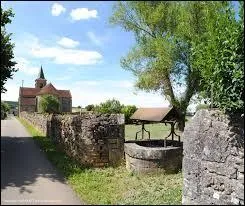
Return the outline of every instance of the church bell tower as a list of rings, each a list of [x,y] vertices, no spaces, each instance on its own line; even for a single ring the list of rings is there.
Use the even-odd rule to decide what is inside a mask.
[[[41,65],[40,71],[38,77],[35,81],[35,88],[40,88],[40,89],[44,87],[46,84],[47,80],[45,79],[42,67]]]

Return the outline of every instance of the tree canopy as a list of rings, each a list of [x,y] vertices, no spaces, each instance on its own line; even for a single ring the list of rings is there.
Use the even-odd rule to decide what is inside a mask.
[[[42,113],[59,113],[60,111],[60,103],[57,97],[53,95],[42,95],[40,98],[38,105],[38,111]]]
[[[12,22],[11,17],[14,17],[14,14],[12,10],[10,9],[4,11],[1,7],[1,51],[0,49],[1,57],[1,64],[0,62],[1,68],[1,93],[3,93],[7,90],[6,89],[4,86],[7,80],[7,79],[12,78],[13,73],[17,71],[16,67],[15,69],[16,62],[14,60],[13,62],[14,55],[13,51],[14,45],[15,44],[11,43],[11,32],[9,35],[6,31],[6,27],[5,29],[6,24],[10,24]]]
[[[185,116],[186,110],[193,95],[198,94],[202,91],[207,91],[208,77],[205,75],[211,67],[210,63],[203,67],[200,62],[200,57],[203,47],[211,49],[212,45],[212,39],[216,36],[219,38],[218,32],[225,32],[221,29],[230,21],[224,21],[228,17],[232,23],[228,26],[232,30],[236,23],[234,21],[234,11],[232,14],[231,2],[179,2],[163,1],[123,2],[119,1],[114,6],[114,12],[110,19],[111,24],[120,26],[126,30],[134,33],[136,41],[136,45],[132,48],[126,56],[121,59],[121,63],[122,67],[133,72],[137,78],[136,87],[146,91],[160,91],[178,111],[179,117],[179,129],[183,131],[185,124]],[[220,25],[217,29],[216,33],[212,33],[216,20]],[[185,91],[180,94],[178,90],[185,87]],[[215,47],[216,53],[221,47]],[[217,58],[210,53],[209,57]],[[225,33],[221,36],[225,38]]]

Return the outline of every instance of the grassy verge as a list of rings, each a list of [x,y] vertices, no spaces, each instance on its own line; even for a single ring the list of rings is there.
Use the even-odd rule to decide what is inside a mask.
[[[160,174],[142,175],[138,175],[131,173],[126,170],[125,165],[122,165],[116,168],[109,167],[105,168],[84,168],[71,159],[64,153],[58,150],[48,137],[45,136],[26,121],[18,118],[21,123],[25,126],[28,131],[38,143],[41,149],[46,153],[48,158],[64,175],[74,190],[79,196],[81,199],[89,204],[141,204],[150,205],[169,204],[181,204],[182,184],[182,175],[181,173],[170,175]]]

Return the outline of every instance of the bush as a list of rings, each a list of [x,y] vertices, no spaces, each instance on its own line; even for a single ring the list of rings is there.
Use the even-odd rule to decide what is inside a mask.
[[[59,113],[60,111],[60,103],[57,97],[56,97],[52,95],[43,95],[40,99],[38,107],[39,107],[39,112],[44,113]]]
[[[113,99],[111,100],[107,100],[106,102],[102,103],[99,104],[101,105],[97,105],[95,106],[95,110],[96,112],[105,113],[121,113],[122,106],[118,100]]]
[[[137,109],[135,105],[126,105],[126,106],[122,104],[117,100],[115,99],[111,99],[113,100],[108,100],[95,106],[93,105],[89,105],[85,107],[87,110],[88,111],[95,111],[101,113],[105,113],[109,114],[116,113],[120,113],[124,114],[125,118],[125,124],[130,124],[131,122],[130,118],[132,115]],[[90,109],[92,110],[89,110]]]
[[[2,111],[6,113],[10,111],[10,107],[7,103],[3,102],[1,102],[1,111]]]
[[[128,106],[123,106],[121,110],[121,114],[122,112],[125,116],[125,124],[129,124],[133,122],[130,120],[130,118],[137,109],[135,105],[126,105]]]
[[[84,108],[88,111],[93,111],[95,107],[93,104],[89,104],[91,105],[88,105]]]

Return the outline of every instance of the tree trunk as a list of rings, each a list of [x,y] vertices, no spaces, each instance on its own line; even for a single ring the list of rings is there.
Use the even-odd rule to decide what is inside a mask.
[[[181,115],[180,117],[179,115],[177,127],[179,131],[183,132],[185,127],[185,115]]]
[[[186,110],[187,109],[177,109],[178,116],[177,121],[178,122],[177,125],[177,129],[182,132],[184,131],[185,125]]]

